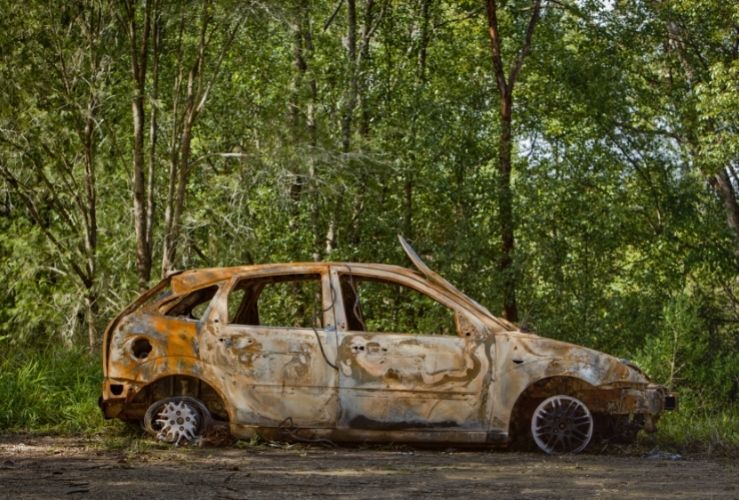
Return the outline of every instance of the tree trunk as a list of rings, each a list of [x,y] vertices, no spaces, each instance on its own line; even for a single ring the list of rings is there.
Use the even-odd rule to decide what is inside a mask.
[[[501,127],[498,148],[498,197],[499,227],[501,234],[501,255],[499,261],[499,269],[502,280],[504,318],[516,322],[518,317],[516,295],[517,278],[514,267],[514,260],[515,242],[514,231],[515,225],[513,209],[513,195],[511,187],[511,177],[512,165],[511,161],[512,145],[512,100],[510,95],[506,94],[501,99]]]
[[[91,354],[95,354],[97,346],[98,335],[96,325],[97,311],[98,313],[97,298],[94,289],[89,288],[85,296],[85,319],[87,327],[87,333],[88,349]]]
[[[739,267],[739,205],[737,202],[736,193],[729,175],[727,169],[723,168],[711,178],[710,182],[717,193],[723,204],[728,225],[733,234],[734,240],[734,252],[736,259],[736,263]]]
[[[140,41],[136,21],[136,7],[130,0],[126,2],[127,22],[127,28],[130,47],[131,69],[133,84],[133,95],[131,99],[133,127],[133,203],[134,225],[136,240],[136,258],[139,289],[143,291],[147,288],[150,277],[151,265],[151,255],[147,239],[147,222],[149,218],[147,212],[146,177],[145,172],[145,109],[144,104],[150,27],[151,1],[146,2],[142,33]]]
[[[226,39],[220,44],[220,52],[211,69],[209,79],[205,79],[206,50],[213,38],[213,33],[208,31],[213,19],[211,10],[213,2],[203,2],[200,20],[198,44],[193,62],[188,72],[185,94],[184,107],[181,114],[178,113],[183,71],[182,55],[183,45],[183,33],[186,25],[187,13],[183,10],[180,21],[177,63],[178,68],[174,86],[173,116],[182,120],[174,124],[172,136],[167,204],[165,210],[165,228],[163,242],[162,275],[165,276],[174,270],[181,229],[181,220],[185,202],[187,187],[192,166],[190,159],[194,126],[205,106],[211,89],[214,84],[225,56],[232,45],[237,32],[244,18],[244,12],[236,13],[236,18],[232,25],[226,28]]]
[[[493,67],[499,98],[500,132],[498,140],[498,156],[497,160],[498,182],[498,209],[501,252],[498,262],[502,288],[503,316],[514,323],[518,318],[516,288],[518,278],[515,266],[515,222],[513,208],[513,194],[511,186],[512,158],[512,145],[513,91],[517,77],[530,50],[533,34],[539,19],[541,6],[541,0],[534,0],[530,9],[531,14],[523,42],[517,52],[507,77],[502,57],[502,42],[498,25],[496,0],[486,0],[486,8]]]
[[[158,138],[158,119],[159,107],[158,103],[159,93],[159,62],[161,38],[161,19],[158,7],[158,0],[154,2],[153,23],[154,29],[152,37],[152,89],[150,101],[150,110],[149,150],[147,170],[147,190],[146,212],[147,216],[146,227],[146,238],[147,254],[149,258],[149,274],[147,280],[150,278],[151,268],[153,260],[153,240],[155,204],[154,194],[156,163],[156,150]]]
[[[357,26],[356,5],[356,0],[347,0],[347,34],[346,38],[347,64],[349,79],[344,99],[344,107],[342,115],[342,150],[345,154],[349,152],[351,147],[351,140],[353,116],[357,102],[358,86],[357,63],[357,43],[356,30]]]
[[[184,206],[191,165],[190,160],[192,133],[194,124],[207,96],[207,91],[204,92],[202,82],[206,44],[206,32],[210,20],[208,3],[203,3],[199,40],[196,57],[188,72],[182,122],[173,127],[171,150],[167,205],[165,213],[165,230],[162,257],[162,275],[166,276],[175,270],[176,253],[180,235],[180,222]],[[178,75],[175,82],[175,97],[172,114],[176,118],[178,114],[180,88],[182,81],[182,33],[185,21],[185,14],[183,11],[180,28],[180,43],[178,61]]]
[[[90,352],[94,354],[97,338],[97,330],[96,326],[97,314],[97,305],[95,300],[97,261],[97,196],[96,173],[96,145],[94,140],[95,128],[95,111],[99,102],[93,90],[89,97],[80,139],[84,148],[84,160],[85,172],[84,177],[85,195],[85,237],[84,244],[86,263],[86,278],[83,282],[87,290],[86,317]],[[99,67],[96,59],[92,67]]]
[[[294,7],[293,21],[291,26],[293,42],[292,52],[293,56],[293,69],[288,108],[292,142],[296,148],[295,162],[291,172],[292,179],[290,188],[291,216],[289,223],[290,232],[293,233],[298,220],[299,204],[305,181],[305,174],[304,167],[300,161],[303,157],[302,148],[306,134],[309,130],[309,126],[301,110],[304,82],[308,67],[306,57],[307,45],[310,35],[306,35],[306,29],[309,29],[309,13],[308,6],[300,0]]]
[[[413,203],[414,195],[414,181],[416,169],[416,157],[415,153],[418,133],[418,110],[421,104],[421,99],[426,83],[426,69],[427,53],[429,41],[430,7],[432,0],[422,0],[420,7],[420,36],[417,54],[416,79],[414,86],[414,92],[412,116],[410,131],[410,136],[409,160],[404,173],[403,192],[403,210],[404,216],[403,231],[406,238],[413,239],[414,235],[414,224],[413,217],[414,207]]]

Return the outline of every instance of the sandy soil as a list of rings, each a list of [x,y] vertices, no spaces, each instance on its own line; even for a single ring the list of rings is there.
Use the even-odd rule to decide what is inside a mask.
[[[739,498],[739,462],[731,459],[685,457],[681,459],[596,455],[558,456],[500,451],[474,451],[353,448],[326,449],[301,445],[215,448],[160,448],[156,446],[131,446],[124,450],[106,450],[94,441],[42,437],[0,436],[0,498],[222,498],[226,499],[290,497],[409,498],[579,498],[590,497],[613,498]]]

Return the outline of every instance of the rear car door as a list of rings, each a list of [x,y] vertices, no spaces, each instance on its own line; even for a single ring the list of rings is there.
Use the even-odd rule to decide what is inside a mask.
[[[289,421],[291,425],[312,428],[329,428],[334,426],[337,412],[337,372],[327,362],[328,356],[335,358],[336,335],[332,309],[324,307],[324,288],[328,287],[326,274],[311,269],[297,272],[238,277],[232,280],[221,316],[215,328],[217,339],[213,363],[223,367],[231,383],[226,385],[241,424],[275,427]]]

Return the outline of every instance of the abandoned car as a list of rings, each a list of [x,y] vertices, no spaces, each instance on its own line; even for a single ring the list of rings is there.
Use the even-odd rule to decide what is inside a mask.
[[[106,417],[141,422],[146,430],[164,442],[179,443],[200,439],[216,426],[242,439],[312,440],[473,444],[505,444],[514,439],[528,441],[548,453],[578,452],[586,448],[594,436],[630,441],[641,428],[652,432],[662,411],[675,408],[675,398],[662,387],[654,384],[634,364],[593,350],[523,332],[513,324],[497,317],[428,268],[406,241],[400,240],[416,271],[390,265],[349,263],[290,263],[183,271],[170,276],[138,298],[110,323],[105,333],[103,353],[104,379],[100,404]]]

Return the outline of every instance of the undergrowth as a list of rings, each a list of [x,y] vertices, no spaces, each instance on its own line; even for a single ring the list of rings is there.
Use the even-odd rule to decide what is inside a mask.
[[[722,406],[718,406],[699,401],[699,396],[687,391],[681,395],[680,406],[676,411],[665,413],[658,423],[657,432],[651,435],[641,434],[640,443],[646,446],[670,450],[685,454],[698,453],[713,455],[720,455],[739,456],[739,405],[733,404]]]
[[[31,432],[67,435],[89,435],[101,433],[105,426],[105,422],[97,405],[101,379],[100,361],[85,352],[64,350],[43,352],[18,352],[0,361],[0,429],[6,432]]]
[[[19,432],[71,436],[100,436],[104,448],[125,449],[151,446],[142,441],[139,431],[117,421],[105,421],[96,403],[100,392],[101,373],[99,359],[83,351],[58,350],[42,353],[18,353],[0,361],[0,433]],[[686,454],[693,453],[739,456],[739,409],[736,404],[720,406],[700,399],[700,394],[680,390],[680,407],[677,411],[665,413],[658,424],[658,431],[650,436],[641,432],[638,445],[645,449],[657,448]]]

